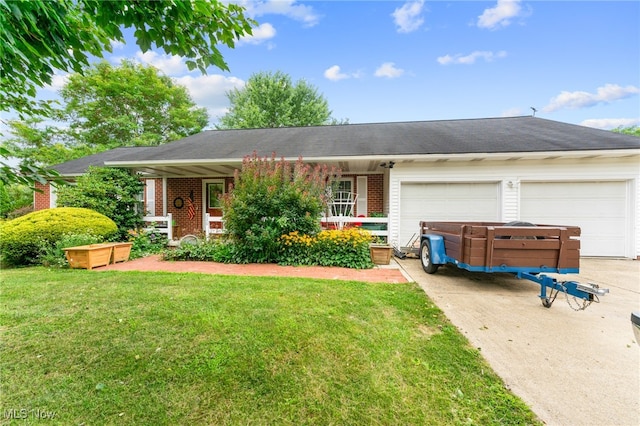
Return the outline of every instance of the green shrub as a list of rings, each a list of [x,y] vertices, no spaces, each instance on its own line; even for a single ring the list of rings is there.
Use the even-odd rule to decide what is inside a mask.
[[[229,263],[231,256],[229,255],[232,243],[223,241],[219,239],[213,239],[206,241],[200,241],[195,244],[184,244],[174,249],[165,250],[163,254],[164,260],[202,261],[209,261]]]
[[[128,234],[129,235],[128,239],[132,244],[131,251],[129,259],[134,259],[160,253],[164,250],[168,242],[166,234],[161,233],[152,228],[151,230],[129,231]]]
[[[365,269],[373,267],[369,252],[369,245],[373,239],[370,232],[356,228],[348,228],[350,229],[322,231],[314,237],[294,232],[281,236],[280,241],[281,249],[279,263],[285,265],[312,265],[344,267],[358,269]]]
[[[44,266],[51,267],[68,267],[69,265],[65,255],[65,248],[99,243],[104,241],[103,239],[95,235],[89,234],[66,234],[52,246],[50,245],[43,245],[39,258],[39,262]]]
[[[18,211],[25,211],[29,212],[33,202],[33,191],[28,186],[16,184],[7,185],[0,181],[0,217],[6,217],[11,218],[20,216],[26,213],[18,214],[12,217],[12,213]]]
[[[66,235],[71,234],[87,234],[94,235],[103,240],[107,240],[117,235],[117,226],[112,220],[105,216],[89,209],[79,208],[62,207],[33,212],[24,216],[2,223],[0,229],[0,253],[2,253],[3,261],[13,266],[35,264],[39,263],[39,258],[48,247],[52,247]]]
[[[326,207],[328,190],[336,181],[339,171],[320,165],[313,168],[299,159],[293,165],[283,159],[277,162],[274,155],[270,158],[259,158],[255,152],[253,156],[245,157],[241,170],[236,172],[233,187],[222,199],[226,231],[234,241],[236,258],[241,262],[264,263],[278,261],[280,248],[279,241],[280,236],[296,231],[303,234],[314,235],[320,231],[319,218]]]
[[[131,174],[128,170],[93,166],[88,168],[88,172],[77,179],[77,185],[67,185],[59,188],[57,202],[59,206],[88,208],[104,215],[113,220],[117,224],[120,239],[125,239],[129,230],[138,228],[142,223],[142,209],[139,199],[139,195],[143,190],[143,185],[138,176]]]
[[[294,231],[274,239],[276,262],[282,265],[333,266],[361,269],[365,269],[373,267],[369,252],[369,244],[373,240],[370,232],[356,228],[341,230],[322,231],[316,235],[311,236]],[[247,263],[247,248],[241,247],[237,240],[231,239],[215,239],[207,241],[201,241],[196,244],[188,244],[163,252],[164,260],[203,261],[212,261],[226,263]]]

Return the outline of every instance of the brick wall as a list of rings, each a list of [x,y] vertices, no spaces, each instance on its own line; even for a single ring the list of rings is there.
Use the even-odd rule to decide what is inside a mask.
[[[159,179],[154,179],[155,181],[155,207],[156,215],[162,215],[163,213],[163,188],[162,184],[163,180],[162,178],[157,178]]]
[[[51,188],[49,184],[43,185],[39,183],[36,183],[36,188],[44,192],[34,191],[34,211],[46,209],[50,208],[50,188]]]
[[[199,235],[203,230],[202,220],[204,203],[202,191],[202,178],[169,178],[167,181],[167,212],[172,214],[173,218],[176,222],[176,225],[180,226],[180,234],[183,236],[189,234]],[[192,190],[193,192],[196,208],[196,214],[193,220],[189,219],[188,215],[187,200]],[[182,208],[176,208],[173,201],[178,197],[182,198],[184,204]],[[233,182],[233,177],[225,177],[225,190],[228,189],[229,184]],[[161,201],[161,192],[157,199]],[[159,185],[161,190],[161,181]],[[163,207],[160,207],[160,213]]]
[[[375,175],[368,175],[367,207],[369,214],[374,212],[379,213],[384,213],[384,202],[383,198],[384,182],[384,175],[380,174]]]
[[[384,188],[383,185],[384,175],[380,174],[367,174],[367,213],[369,214],[375,212],[382,213],[384,208],[383,197],[383,192]],[[341,176],[345,178],[353,178],[355,194],[360,192],[357,186],[357,179],[358,175],[354,174],[348,174]],[[357,203],[356,203],[354,216],[358,216],[360,214],[357,210]]]
[[[202,229],[202,184],[200,178],[169,178],[167,181],[167,212],[171,213],[177,225],[181,227],[181,235],[192,234],[199,234]],[[188,214],[187,201],[192,190],[193,192],[195,208],[195,215],[194,219],[189,219]],[[174,206],[174,200],[179,197],[183,200],[183,208],[178,208]]]

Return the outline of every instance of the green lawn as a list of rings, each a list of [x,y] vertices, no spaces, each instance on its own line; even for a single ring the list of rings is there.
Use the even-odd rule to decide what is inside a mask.
[[[290,424],[349,425],[540,424],[523,402],[508,391],[486,363],[415,284],[381,284],[288,278],[233,277],[183,273],[100,272],[30,268],[1,271],[0,293],[0,421],[9,423],[8,417],[26,415],[28,423],[43,424],[36,415],[54,411],[53,424],[83,425]]]

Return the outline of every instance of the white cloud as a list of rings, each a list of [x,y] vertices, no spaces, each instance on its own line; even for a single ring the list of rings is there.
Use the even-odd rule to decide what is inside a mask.
[[[483,59],[487,62],[491,62],[496,59],[500,59],[508,56],[506,51],[493,52],[487,51],[475,51],[470,54],[464,56],[460,54],[454,55],[448,55],[442,56],[437,58],[437,62],[442,65],[459,64],[464,64],[466,65],[473,64],[479,59]]]
[[[341,72],[340,66],[334,65],[324,71],[324,77],[332,81],[338,81],[343,79],[354,78],[361,78],[361,72],[349,73],[345,73]]]
[[[143,53],[139,50],[136,54],[136,59],[142,63],[151,65],[158,69],[167,75],[179,75],[188,72],[187,68],[180,56],[163,54],[159,54],[153,51],[148,51]]]
[[[394,10],[392,14],[395,24],[398,28],[398,32],[403,33],[407,33],[412,32],[420,28],[424,21],[422,14],[423,10],[424,2],[423,0],[417,0],[419,1],[407,2],[401,7]]]
[[[583,91],[579,91],[571,92],[563,91],[557,96],[551,99],[549,104],[543,108],[543,112],[551,112],[566,108],[569,109],[575,109],[591,107],[598,104],[607,104],[617,100],[627,98],[640,93],[640,88],[633,86],[624,87],[614,84],[607,84],[598,88],[596,93],[591,93]]]
[[[640,118],[611,118],[607,119],[588,119],[581,122],[580,124],[584,126],[601,129],[607,130],[614,129],[620,127],[627,127],[640,126]]]
[[[377,68],[374,74],[377,77],[395,78],[399,77],[404,74],[404,69],[396,68],[394,62],[385,62],[381,66]]]
[[[306,27],[311,27],[316,25],[319,21],[321,16],[317,14],[311,6],[299,4],[294,0],[280,0],[252,1],[245,0],[238,3],[246,8],[247,15],[253,18],[260,16],[271,14],[283,15],[300,22]]]
[[[69,77],[69,73],[62,74],[56,73],[52,76],[51,84],[43,86],[42,89],[47,91],[58,92],[68,81]]]
[[[126,45],[125,43],[117,40],[111,40],[111,46],[112,50],[123,50]]]
[[[186,76],[174,78],[175,82],[186,87],[195,103],[201,107],[205,107],[209,114],[210,120],[215,121],[217,117],[224,115],[227,111],[229,107],[229,102],[226,93],[235,88],[241,89],[246,82],[236,77],[227,77],[217,74],[210,74],[212,75]]]
[[[332,81],[338,81],[344,79],[349,78],[349,74],[341,73],[340,70],[340,66],[336,65],[335,65],[325,70],[324,74],[325,78],[326,78]]]
[[[495,7],[484,10],[483,14],[478,17],[477,25],[481,28],[494,29],[501,27],[505,27],[511,24],[511,19],[520,15],[521,11],[520,0],[498,0]]]
[[[275,28],[271,24],[267,23],[263,23],[258,27],[252,29],[252,35],[248,36],[243,36],[238,42],[238,44],[253,44],[255,45],[260,44],[275,37],[276,33]]]

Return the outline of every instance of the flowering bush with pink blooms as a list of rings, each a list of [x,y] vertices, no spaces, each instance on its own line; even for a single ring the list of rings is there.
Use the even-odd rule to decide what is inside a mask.
[[[223,213],[227,232],[235,246],[236,262],[255,262],[259,263],[278,262],[280,255],[280,237],[296,231],[302,234],[313,236],[320,232],[319,218],[326,208],[328,189],[333,187],[340,175],[339,170],[323,165],[311,166],[299,158],[294,164],[284,159],[276,160],[275,152],[271,157],[261,157],[255,153],[244,158],[241,170],[236,172],[233,185],[222,199]]]

